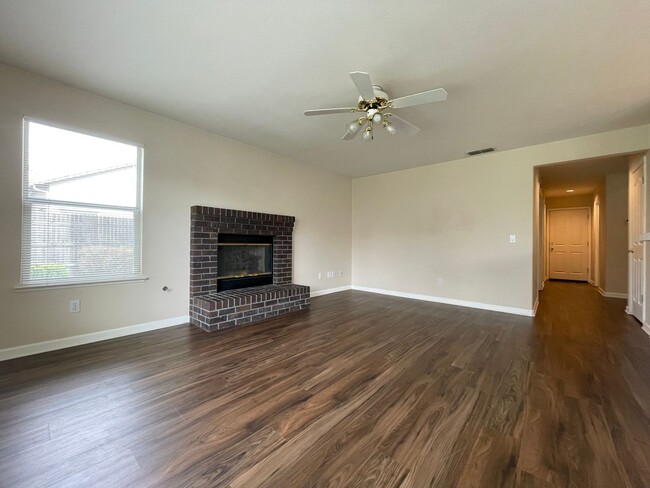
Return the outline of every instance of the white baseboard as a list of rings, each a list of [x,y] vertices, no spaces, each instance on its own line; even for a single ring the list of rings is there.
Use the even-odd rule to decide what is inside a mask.
[[[347,286],[344,286],[333,288],[316,291],[314,291],[310,293],[310,297],[316,297],[324,295],[326,295],[343,291],[350,290],[352,287],[349,285],[345,285]]]
[[[602,288],[598,287],[597,289],[599,293],[603,296],[608,298],[612,298],[627,299],[628,297],[627,293],[605,292]]]
[[[646,323],[645,322],[642,326],[642,330],[649,336],[650,336],[650,325],[649,325]]]
[[[351,289],[356,290],[386,295],[432,302],[486,310],[533,317],[534,315],[534,310],[482,303],[427,295],[415,294],[382,289],[373,288],[362,286],[352,285]]]
[[[604,296],[609,298],[613,298],[626,299],[627,301],[628,295],[629,294],[625,293],[605,292]]]
[[[189,316],[181,316],[172,318],[102,331],[47,341],[4,349],[0,349],[0,361],[57,350],[99,341],[136,334],[153,330],[184,324],[189,322]]]

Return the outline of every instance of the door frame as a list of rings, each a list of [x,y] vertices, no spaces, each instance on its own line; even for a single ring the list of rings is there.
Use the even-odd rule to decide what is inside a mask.
[[[601,200],[598,194],[594,194],[591,228],[592,231],[591,260],[593,270],[591,276],[592,277],[591,284],[597,288],[600,288],[600,252],[601,244],[600,240],[601,230],[602,215]]]
[[[577,207],[547,208],[545,214],[544,245],[545,269],[545,275],[549,280],[550,276],[550,255],[549,251],[550,247],[550,212],[556,211],[575,210],[587,210],[588,216],[588,241],[587,245],[588,251],[588,278],[586,282],[589,283],[593,282],[592,255],[593,251],[592,240],[592,208],[588,206],[581,206]]]
[[[628,284],[626,313],[633,316],[640,320],[641,324],[645,325],[646,313],[646,303],[645,296],[648,285],[646,282],[647,276],[646,267],[648,266],[647,237],[645,233],[647,229],[646,223],[647,217],[647,187],[646,183],[647,171],[647,154],[643,154],[636,163],[631,160],[628,171]],[[641,214],[640,216],[642,253],[644,261],[642,269],[641,284],[641,296],[642,300],[641,307],[641,317],[636,317],[634,313],[633,303],[635,286],[634,285],[633,260],[634,257],[629,250],[633,248],[634,242],[632,231],[632,227],[629,222],[632,212],[632,174],[641,167],[643,182],[642,193],[642,201],[640,202]]]

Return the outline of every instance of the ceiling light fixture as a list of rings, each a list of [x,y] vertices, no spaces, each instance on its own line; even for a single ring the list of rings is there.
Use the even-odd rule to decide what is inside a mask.
[[[358,119],[351,122],[347,125],[347,128],[350,133],[356,134],[360,129],[365,122],[366,121],[363,117]]]
[[[387,132],[391,135],[395,135],[397,132],[397,130],[393,124],[390,124],[386,119],[383,123],[383,126]]]
[[[573,189],[569,189],[565,191],[568,193],[572,193],[576,191]]]
[[[390,99],[381,86],[372,84],[368,73],[356,71],[349,74],[360,95],[356,107],[340,108],[331,108],[307,110],[303,113],[307,116],[344,113],[357,113],[364,114],[357,121],[353,121],[347,124],[347,131],[342,140],[351,140],[359,133],[364,124],[369,123],[362,135],[363,141],[370,141],[374,140],[373,124],[382,125],[391,136],[397,132],[407,135],[414,135],[420,131],[417,127],[389,112],[390,110],[447,100],[447,92],[443,88],[439,88],[394,99]],[[388,116],[392,117],[389,124]]]
[[[371,121],[365,131],[362,137],[363,141],[368,142],[373,140],[374,139],[373,134],[373,128],[372,121]]]

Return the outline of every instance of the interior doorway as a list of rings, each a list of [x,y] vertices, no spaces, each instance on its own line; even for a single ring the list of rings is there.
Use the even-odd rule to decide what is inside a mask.
[[[606,298],[628,299],[628,178],[630,162],[634,155],[619,155],[558,163],[535,167],[534,254],[534,266],[533,277],[536,288],[542,291],[545,280],[552,279],[587,282]]]
[[[590,207],[582,208],[561,208],[548,210],[548,224],[547,243],[549,260],[548,275],[550,279],[555,279],[579,281],[589,281],[591,256],[590,249],[591,219]]]

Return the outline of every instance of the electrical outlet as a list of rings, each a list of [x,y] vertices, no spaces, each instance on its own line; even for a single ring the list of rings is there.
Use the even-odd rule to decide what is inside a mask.
[[[322,274],[320,271],[318,274],[318,278],[319,280],[322,279]]]
[[[516,243],[516,236],[515,234],[511,234],[509,237],[509,243]]]
[[[78,299],[74,299],[69,301],[69,312],[72,313],[79,313],[80,311],[80,300]]]
[[[339,277],[342,277],[343,276],[343,272],[341,269],[339,272]]]
[[[442,278],[438,278],[437,280],[437,284],[440,285],[444,284],[443,283],[443,279]]]

